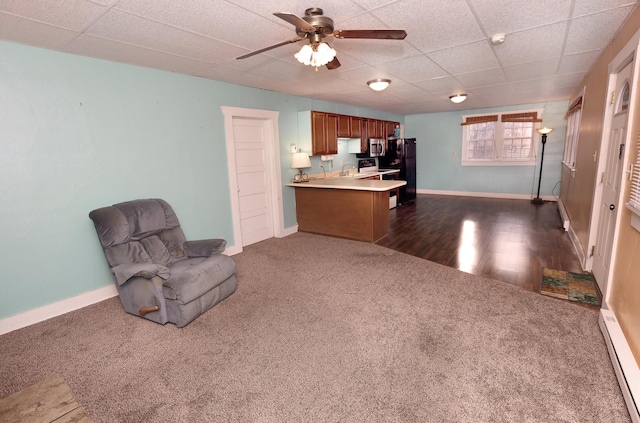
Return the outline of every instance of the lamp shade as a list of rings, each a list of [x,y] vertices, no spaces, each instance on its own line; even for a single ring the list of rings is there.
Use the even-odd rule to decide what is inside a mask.
[[[333,60],[337,52],[326,43],[322,42],[317,44],[305,45],[294,56],[299,62],[309,66],[319,67],[325,65]]]
[[[298,169],[307,168],[311,167],[311,165],[309,157],[307,153],[303,152],[293,153],[291,167],[293,169]]]
[[[540,128],[536,130],[541,134],[544,135],[548,134],[553,131],[553,128],[543,127],[545,128]]]

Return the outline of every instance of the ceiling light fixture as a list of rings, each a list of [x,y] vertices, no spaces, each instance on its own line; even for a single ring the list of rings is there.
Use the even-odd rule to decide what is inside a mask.
[[[318,67],[326,65],[334,59],[336,55],[336,51],[324,42],[319,42],[321,43],[306,44],[301,48],[299,52],[294,55],[297,60],[305,65],[313,66],[317,69]]]
[[[497,34],[496,34],[491,37],[491,43],[495,45],[501,44],[505,41],[506,35],[507,34],[501,33]]]
[[[466,100],[467,96],[466,94],[457,94],[449,97],[449,98],[452,102],[457,104],[461,103]]]
[[[390,85],[391,81],[392,80],[379,78],[377,79],[371,80],[367,82],[367,84],[372,90],[377,91],[381,91],[385,89]]]

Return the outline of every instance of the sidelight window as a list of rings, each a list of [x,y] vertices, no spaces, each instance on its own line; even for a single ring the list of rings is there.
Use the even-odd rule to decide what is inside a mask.
[[[539,127],[541,121],[540,117],[542,110],[538,110],[500,113],[489,115],[469,115],[463,116],[463,124],[462,157],[461,164],[467,166],[493,166],[536,165],[537,139],[535,129]]]

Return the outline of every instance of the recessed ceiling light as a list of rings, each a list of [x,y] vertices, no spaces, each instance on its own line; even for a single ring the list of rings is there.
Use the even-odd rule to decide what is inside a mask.
[[[452,102],[457,104],[462,102],[466,100],[467,95],[465,94],[457,94],[449,97],[449,98]]]
[[[367,85],[373,90],[377,91],[381,91],[385,89],[390,85],[391,81],[392,80],[386,79],[382,79],[378,78],[378,79],[371,80],[367,82]]]

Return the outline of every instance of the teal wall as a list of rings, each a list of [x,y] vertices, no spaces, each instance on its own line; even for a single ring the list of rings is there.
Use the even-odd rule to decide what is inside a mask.
[[[417,190],[429,190],[528,195],[537,193],[541,147],[540,140],[537,166],[460,166],[462,137],[462,115],[479,114],[504,111],[543,108],[542,126],[553,127],[554,131],[549,134],[545,148],[541,188],[540,195],[559,195],[562,160],[566,127],[564,116],[568,106],[568,101],[555,102],[514,106],[405,116],[405,136],[417,138]]]
[[[404,122],[401,116],[182,75],[72,55],[0,41],[0,221],[0,253],[3,277],[0,281],[0,319],[103,287],[113,283],[88,214],[92,209],[131,199],[161,197],[174,207],[188,240],[223,236],[234,246],[228,183],[228,175],[222,106],[278,111],[282,181],[286,183],[295,173],[290,168],[290,144],[298,142],[298,111],[318,110]],[[296,224],[293,190],[285,187],[283,193],[285,228]],[[319,159],[313,158],[314,171]]]

